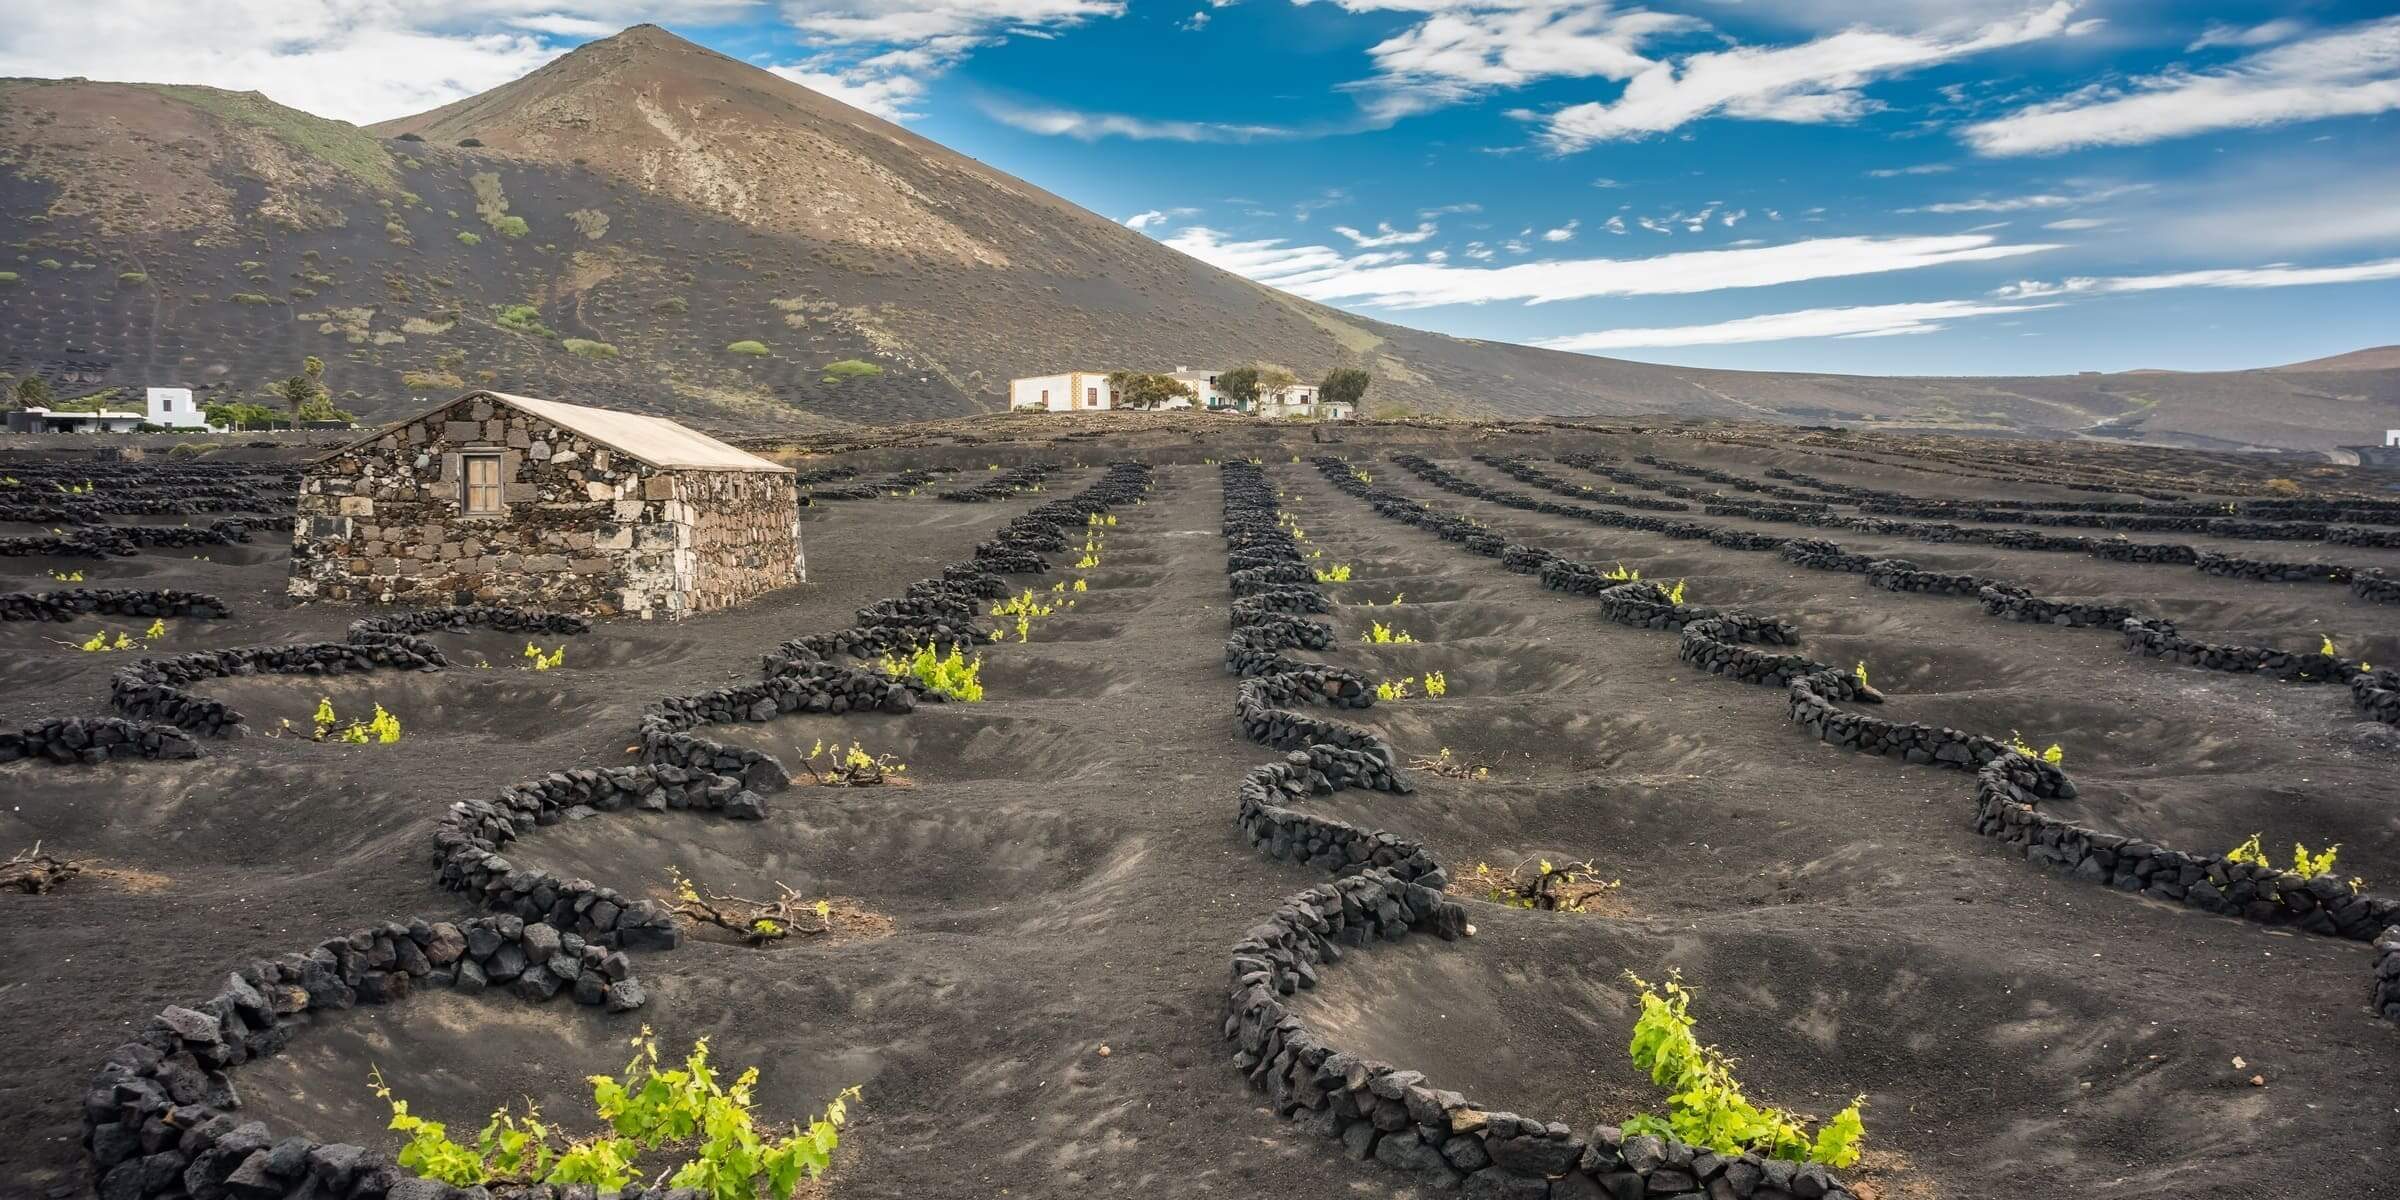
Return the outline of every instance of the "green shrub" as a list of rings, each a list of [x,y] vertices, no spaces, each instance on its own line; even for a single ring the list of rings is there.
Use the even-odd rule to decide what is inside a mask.
[[[664,1180],[668,1187],[695,1189],[710,1200],[752,1200],[761,1195],[788,1200],[804,1177],[814,1178],[826,1169],[857,1087],[846,1089],[829,1103],[823,1116],[782,1134],[758,1128],[755,1109],[758,1069],[748,1068],[729,1084],[720,1082],[702,1038],[679,1069],[663,1069],[648,1027],[635,1041],[637,1053],[620,1078],[591,1076],[593,1110],[609,1129],[574,1141],[542,1119],[529,1103],[522,1116],[499,1107],[471,1145],[450,1140],[445,1125],[410,1114],[407,1101],[396,1098],[377,1068],[370,1073],[373,1090],[391,1109],[389,1128],[408,1136],[397,1163],[420,1176],[460,1187],[515,1181],[592,1185],[612,1195],[647,1175],[635,1168],[640,1153],[674,1144],[692,1156]]]
[[[63,265],[60,261],[53,258],[43,258],[35,264],[47,270],[55,270],[60,269]]]
[[[541,322],[538,308],[528,304],[502,306],[497,309],[496,322],[504,328],[548,338],[557,336]]]
[[[18,282],[20,277],[16,272],[8,271],[0,271],[0,285],[12,285]]]
[[[683,297],[670,297],[660,301],[653,306],[654,311],[664,314],[685,314],[688,310],[688,304]]]
[[[522,217],[514,215],[502,215],[489,222],[495,231],[509,238],[518,238],[526,235],[529,231],[529,226]]]
[[[845,359],[828,364],[824,369],[823,382],[838,383],[849,379],[879,376],[884,370],[877,364],[857,359]]]
[[[582,357],[597,359],[611,359],[619,356],[619,351],[613,344],[580,338],[568,338],[563,340],[562,345],[567,351]]]
[[[1865,1136],[1858,1098],[1829,1120],[1811,1138],[1802,1118],[1775,1108],[1762,1108],[1747,1100],[1732,1073],[1733,1061],[1697,1039],[1688,1009],[1692,994],[1672,975],[1660,990],[1630,973],[1626,976],[1640,989],[1641,1009],[1629,1048],[1634,1064],[1670,1090],[1667,1115],[1638,1114],[1622,1123],[1623,1133],[1668,1136],[1723,1155],[1751,1152],[1784,1160],[1816,1162],[1842,1169],[1856,1163]]]
[[[148,276],[142,271],[126,271],[121,273],[117,277],[120,284],[127,286],[138,286],[147,282]]]
[[[740,355],[751,356],[766,356],[769,352],[768,348],[761,342],[754,340],[740,340],[728,344],[725,348],[727,352]]]
[[[275,303],[273,299],[265,295],[254,293],[235,293],[228,297],[230,302],[246,305],[267,305]]]
[[[470,247],[480,245],[482,240],[480,235],[472,231],[461,230],[455,235],[458,241]]]

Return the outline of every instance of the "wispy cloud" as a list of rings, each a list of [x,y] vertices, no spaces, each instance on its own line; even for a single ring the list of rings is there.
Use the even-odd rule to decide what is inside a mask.
[[[2196,288],[2258,289],[2366,282],[2400,279],[2400,257],[2344,265],[2311,267],[2277,264],[2248,268],[2221,268],[2146,275],[2103,277],[2073,277],[2051,282],[2027,280],[2002,286],[1991,293],[1999,298],[2031,298],[2083,293],[2124,293]]]
[[[1346,238],[1359,248],[1376,248],[1389,246],[1417,244],[1430,240],[1438,234],[1438,228],[1433,222],[1427,221],[1412,230],[1396,230],[1387,222],[1378,224],[1378,233],[1368,234],[1347,226],[1332,226],[1333,232]]]
[[[986,115],[1002,123],[1034,133],[1094,141],[1109,137],[1199,143],[1240,143],[1295,137],[1294,130],[1273,126],[1151,118],[1125,114],[1082,111],[1064,108],[1021,104],[1011,100],[986,95],[977,97],[975,103]]]
[[[1928,163],[1896,168],[1872,169],[1866,173],[1872,178],[1889,178],[1930,175],[1948,173],[1954,169],[1953,165],[1940,163]]]
[[[1140,230],[1165,224],[1198,214],[1200,210],[1192,207],[1177,207],[1169,209],[1155,209],[1137,213],[1125,219],[1124,224],[1131,229]]]
[[[1958,214],[1963,213],[2000,213],[2059,208],[2099,202],[2148,191],[2153,185],[2139,183],[2110,186],[2074,193],[2036,193],[2016,196],[1942,202],[1897,210],[1903,213]]]
[[[1562,226],[1547,229],[1541,235],[1543,241],[1553,243],[1563,243],[1573,239],[1580,224],[1580,219],[1572,219]]]
[[[827,43],[906,45],[947,38],[994,39],[1012,35],[1033,35],[1077,25],[1093,19],[1119,17],[1125,10],[1124,0],[783,0],[779,6],[786,23]]]
[[[1630,348],[1717,345],[1822,338],[1867,338],[1936,332],[1955,321],[1982,316],[2021,313],[2056,305],[2052,303],[1998,303],[1963,300],[1812,309],[1760,315],[1700,325],[1609,329],[1542,340],[1533,344],[1553,349],[1582,352]]]
[[[2298,36],[2309,28],[2306,22],[2296,19],[2285,18],[2271,20],[2252,26],[2239,26],[2213,21],[2201,35],[2187,46],[2187,51],[2197,51],[2213,47],[2253,47],[2278,43]]]
[[[1491,267],[1410,261],[1405,253],[1383,250],[1351,255],[1324,245],[1295,245],[1284,239],[1240,240],[1201,225],[1182,229],[1165,243],[1211,264],[1318,301],[1348,301],[1394,309],[1499,302],[1543,303],[1601,296],[1684,294],[1875,274],[2022,256],[2058,248],[2048,244],[2004,244],[1987,235],[1822,238],[1768,246],[1677,253],[1640,258],[1554,259]],[[1464,253],[1472,260],[1489,249],[1472,243]]]
[[[2094,87],[1963,128],[1962,137],[1979,153],[1994,156],[2047,154],[2088,147],[2142,144],[2222,130],[2263,127],[2333,117],[2368,115],[2400,109],[2400,15],[2343,28],[2255,53],[2223,67],[2200,70],[2179,68],[2137,80],[2124,87]]]
[[[1894,33],[1856,27],[1796,45],[1772,48],[1749,46],[1693,54],[1674,62],[1654,62],[1633,76],[1617,100],[1570,105],[1550,115],[1541,137],[1554,151],[1571,152],[1605,141],[1630,139],[1667,132],[1710,116],[1801,123],[1833,123],[1851,120],[1877,107],[1861,90],[1874,81],[1990,50],[2090,31],[2098,22],[2076,20],[2073,0],[2058,2],[1966,32]]]

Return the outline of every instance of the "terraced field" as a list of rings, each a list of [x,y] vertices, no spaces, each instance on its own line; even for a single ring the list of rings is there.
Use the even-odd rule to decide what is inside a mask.
[[[504,610],[293,609],[280,600],[289,481],[281,466],[11,459],[0,521],[0,857],[35,844],[82,867],[46,893],[0,895],[0,1164],[27,1195],[446,1197],[402,1171],[369,1070],[456,1132],[520,1097],[569,1123],[638,1028],[760,1070],[761,1116],[789,1123],[861,1087],[820,1195],[1700,1197],[2367,1197],[2390,1189],[2400,1011],[2400,768],[2400,509],[2359,474],[2280,498],[2213,464],[2154,455],[2136,470],[2068,453],[2041,479],[2013,460],[1895,442],[1870,454],[1673,433],[1590,430],[1378,437],[1341,446],[1093,445],[1002,471],[981,445],[809,463],[808,583],[749,607],[667,626]],[[1799,1143],[1704,1136],[1627,1047],[1670,979],[1752,1103],[1792,1113]],[[974,701],[878,665],[918,644],[981,657]],[[798,898],[800,919],[770,936],[695,919],[698,897]],[[852,744],[891,772],[880,786],[818,786]],[[1814,1133],[1862,1097],[1863,1153]],[[402,722],[398,742],[339,740],[378,706]],[[2322,875],[2288,872],[2292,842],[2340,851]],[[2268,866],[2228,857],[2256,833]]]

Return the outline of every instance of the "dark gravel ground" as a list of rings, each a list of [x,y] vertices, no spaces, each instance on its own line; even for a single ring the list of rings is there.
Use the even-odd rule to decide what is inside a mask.
[[[1477,907],[1475,939],[1379,948],[1331,968],[1306,1009],[1342,1042],[1505,1108],[1581,1123],[1619,1119],[1660,1099],[1626,1059],[1633,971],[1653,980],[1676,968],[1698,992],[1702,1035],[1737,1056],[1754,1096],[1818,1113],[1865,1093],[1875,1153],[1860,1176],[1885,1197],[2379,1197],[2400,1135],[2394,1029],[2368,1012],[2366,948],[2213,918],[2040,873],[1972,833],[1969,777],[1834,751],[1788,724],[1779,692],[1691,674],[1668,635],[1635,631],[1336,493],[1304,465],[1269,462],[1316,545],[1354,569],[1325,659],[1383,676],[1445,671],[1452,694],[1348,714],[1413,754],[1447,748],[1495,769],[1483,784],[1419,775],[1415,795],[1337,794],[1324,810],[1421,839],[1451,865],[1564,855],[1623,881],[1603,917]],[[828,1193],[863,1196],[1410,1196],[1407,1181],[1276,1121],[1239,1082],[1219,1035],[1225,946],[1313,874],[1262,860],[1232,830],[1233,784],[1267,754],[1233,732],[1217,472],[1169,466],[1149,502],[1124,511],[1077,607],[986,653],[987,702],[889,718],[795,718],[710,732],[785,755],[837,736],[908,761],[911,788],[788,791],[763,823],[629,813],[537,831],[514,857],[641,891],[676,867],[720,891],[834,894],[890,921],[881,934],[755,950],[702,939],[641,960],[649,1023],[668,1046],[710,1035],[721,1063],[759,1063],[767,1111],[797,1118],[849,1083],[866,1088]],[[102,1054],[161,1005],[205,996],[218,971],[376,918],[465,911],[430,883],[428,833],[443,803],[561,766],[621,763],[643,702],[751,676],[758,652],[930,573],[1025,505],[954,506],[918,498],[823,506],[807,525],[811,584],[747,608],[671,626],[611,624],[568,642],[566,670],[524,673],[504,637],[449,638],[494,665],[431,675],[233,682],[252,718],[381,700],[411,724],[400,747],[339,747],[255,737],[188,764],[0,770],[0,849],[33,842],[104,866],[50,897],[0,896],[0,1197],[83,1191],[73,1097]],[[1796,618],[1820,658],[1869,661],[1894,713],[2065,744],[2085,796],[2077,815],[2202,849],[2248,834],[2343,842],[2343,868],[2396,881],[2395,752],[2362,734],[2337,688],[2286,688],[2129,658],[2107,634],[1993,622],[1972,601],[1891,594],[1756,555],[1520,513],[1442,493],[1385,464],[1376,481],[1560,553],[1687,579],[1699,600]],[[530,1095],[554,1117],[576,1112],[581,1076],[621,1066],[634,1022],[569,1007],[435,993],[318,1022],[281,1057],[236,1074],[250,1110],[276,1128],[373,1143],[388,1136],[364,1078],[373,1063],[429,1114],[472,1128],[495,1103]],[[231,562],[145,556],[107,569],[225,596],[235,620],[175,625],[176,647],[337,637],[352,611],[280,606],[280,553]],[[1,628],[0,715],[106,711],[106,662]],[[2295,630],[2348,617],[2339,590],[2177,580],[2231,629]],[[2167,594],[2172,570],[1956,547],[1992,557],[1989,570],[2109,595]],[[1419,645],[1367,647],[1356,638],[1376,618],[1412,630]],[[0,587],[41,586],[43,562],[0,559]],[[1759,460],[1681,450],[1680,459],[1741,470]],[[1453,470],[1517,487],[1460,459]]]

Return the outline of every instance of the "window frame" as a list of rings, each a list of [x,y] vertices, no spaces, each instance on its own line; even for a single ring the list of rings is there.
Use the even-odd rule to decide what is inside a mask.
[[[459,482],[458,497],[460,516],[465,517],[497,517],[506,515],[505,481],[502,477],[505,460],[505,453],[498,449],[472,449],[459,452]],[[474,481],[475,465],[478,461],[492,463],[489,508],[476,508],[474,501],[477,486]]]

